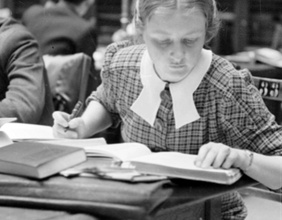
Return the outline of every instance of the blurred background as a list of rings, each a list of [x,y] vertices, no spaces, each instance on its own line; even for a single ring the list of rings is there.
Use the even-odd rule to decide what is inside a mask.
[[[248,68],[254,77],[255,84],[261,92],[267,106],[275,116],[278,123],[282,125],[282,49],[282,0],[216,0],[220,12],[221,24],[221,28],[218,34],[209,45],[215,53],[223,56],[232,62],[239,68]],[[113,42],[132,37],[133,32],[130,24],[134,7],[135,0],[94,0],[87,12],[83,17],[87,20],[95,20],[95,26],[97,33],[97,47],[93,55],[95,62],[95,69],[99,72],[103,63],[103,56],[106,46]],[[34,5],[44,5],[47,0],[0,0],[0,16],[11,16],[21,21],[23,14],[28,8]],[[48,0],[56,2],[57,0]]]
[[[282,95],[282,55],[281,51],[282,45],[282,0],[217,0],[217,4],[220,12],[220,17],[222,22],[220,31],[209,45],[214,52],[227,58],[239,68],[248,68],[254,76],[255,83],[260,91],[269,109],[275,116],[278,123],[282,124],[282,113],[281,109]],[[131,21],[135,0],[94,0],[84,17],[87,20],[96,20],[95,24],[97,32],[97,48],[93,55],[96,70],[100,71],[103,61],[103,56],[106,46],[115,41],[132,37]],[[11,16],[20,21],[24,13],[29,7],[36,4],[44,5],[47,0],[0,0],[0,16]]]
[[[222,21],[222,28],[219,34],[212,44],[214,51],[219,54],[226,55],[245,50],[248,47],[252,47],[271,46],[278,25],[281,24],[282,10],[282,0],[227,0],[217,0],[218,6],[220,10],[220,14]],[[101,46],[109,44],[112,40],[112,35],[121,28],[125,28],[131,19],[131,5],[134,0],[96,0],[92,7],[88,11],[86,18],[96,17],[97,21],[97,27],[99,31],[99,43]],[[33,4],[44,4],[47,0],[0,0],[0,16],[5,16],[10,15],[20,20],[25,10]]]

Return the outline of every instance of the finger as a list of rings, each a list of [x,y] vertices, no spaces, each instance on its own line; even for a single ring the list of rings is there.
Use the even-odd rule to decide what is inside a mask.
[[[212,148],[210,148],[206,155],[206,156],[202,162],[201,167],[204,168],[210,168],[214,162],[217,155],[217,150],[216,150]]]
[[[60,112],[55,113],[57,114],[53,114],[55,119],[55,121],[52,128],[54,137],[61,138],[77,138],[78,135],[75,129],[70,129],[68,125],[68,123],[57,123],[60,122],[66,121],[65,118],[69,116],[69,114]]]
[[[57,120],[63,120],[61,119],[68,120],[69,118],[69,114],[65,112],[59,111],[54,111],[52,114],[53,118]]]
[[[54,124],[53,127],[53,133],[54,137],[61,138],[77,138],[78,136],[78,135],[77,131],[69,129],[66,130],[65,127],[63,127],[59,125]]]
[[[64,112],[56,111],[54,112],[53,112],[52,116],[54,120],[54,124],[58,124],[62,126],[63,127],[67,127],[68,125],[69,114],[68,114]]]
[[[231,168],[235,162],[237,158],[237,153],[233,150],[230,148],[230,154],[226,158],[223,164],[222,163],[222,168],[227,169]]]
[[[231,152],[231,149],[229,147],[225,147],[224,149],[219,151],[212,165],[215,169],[216,168],[222,167],[223,163],[226,161],[229,156]]]
[[[210,151],[210,145],[208,144],[204,144],[206,145],[201,146],[201,148],[200,148],[197,156],[195,160],[195,165],[199,167],[201,167],[204,160],[205,160],[206,154],[207,156],[209,149]]]
[[[57,138],[66,138],[66,136],[63,131],[64,131],[65,127],[62,127],[61,125],[54,123],[52,128],[53,134],[54,137]]]
[[[83,120],[79,117],[77,118],[75,118],[69,121],[68,124],[69,128],[73,130],[77,129],[80,125],[81,127],[82,121]]]
[[[78,134],[76,130],[68,129],[65,131],[64,132],[65,136],[72,139],[77,139],[78,138]]]

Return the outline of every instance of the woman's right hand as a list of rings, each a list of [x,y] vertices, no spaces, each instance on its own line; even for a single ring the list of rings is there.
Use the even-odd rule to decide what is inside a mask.
[[[54,120],[53,129],[53,134],[55,138],[70,138],[74,139],[78,138],[82,138],[85,128],[85,124],[82,118],[80,117],[75,118],[69,121],[69,119],[70,115],[64,112],[59,111],[55,111],[52,115]]]

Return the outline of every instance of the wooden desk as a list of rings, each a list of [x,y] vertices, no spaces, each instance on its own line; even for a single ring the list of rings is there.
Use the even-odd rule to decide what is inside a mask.
[[[234,184],[230,185],[222,185],[210,183],[194,181],[183,181],[179,184],[178,184],[173,188],[173,192],[169,199],[157,210],[157,219],[167,220],[176,219],[182,219],[197,220],[201,219],[210,220],[217,220],[221,219],[221,205],[220,196],[224,193],[244,188],[248,186],[256,184],[253,180],[245,176]]]
[[[18,207],[12,207],[2,206],[4,207],[0,207],[0,219],[3,220],[56,220],[101,220],[93,216],[82,213],[71,213],[64,211],[59,211],[43,209],[30,208]]]
[[[144,220],[159,219],[166,220],[175,219],[192,219],[218,220],[220,212],[220,200],[217,198],[224,193],[231,191],[240,189],[254,184],[254,181],[246,177],[241,179],[233,185],[222,185],[202,182],[190,181],[181,181],[181,183],[173,184],[168,180],[150,183],[130,183],[97,179],[86,177],[79,177],[68,179],[60,176],[56,176],[42,181],[37,181],[19,177],[6,175],[0,175],[0,206],[42,209],[75,213],[83,213],[95,217],[103,219],[131,219]]]

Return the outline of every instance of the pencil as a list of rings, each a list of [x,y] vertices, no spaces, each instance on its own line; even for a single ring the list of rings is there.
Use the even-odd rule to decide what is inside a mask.
[[[75,106],[71,113],[70,118],[69,116],[69,121],[74,118],[78,117],[79,114],[82,107],[83,106],[82,101],[78,101]],[[68,125],[65,129],[65,133],[69,128],[69,126]]]

